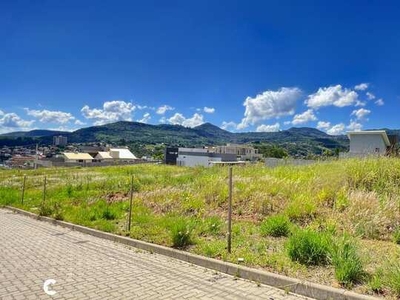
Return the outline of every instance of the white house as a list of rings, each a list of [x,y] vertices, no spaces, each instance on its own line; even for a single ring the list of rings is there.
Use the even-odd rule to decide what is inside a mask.
[[[377,130],[375,131],[362,131],[348,132],[347,135],[350,141],[350,147],[349,156],[358,156],[381,155],[386,155],[388,147],[392,146],[385,130]]]
[[[65,152],[64,152],[63,154],[65,162],[68,163],[91,163],[93,160],[93,158],[90,154],[86,153]]]
[[[225,154],[215,153],[209,149],[197,148],[178,148],[178,156],[176,162],[177,165],[182,166],[194,167],[195,166],[202,166],[207,167],[212,166],[214,162],[221,162],[236,161],[236,154]]]
[[[109,155],[114,159],[120,160],[123,161],[130,161],[137,160],[137,157],[132,153],[131,153],[129,149],[125,148],[111,148],[109,151]]]

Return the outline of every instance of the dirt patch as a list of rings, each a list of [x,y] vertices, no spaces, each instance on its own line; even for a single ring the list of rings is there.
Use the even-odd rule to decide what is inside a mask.
[[[127,201],[128,199],[128,193],[120,192],[115,192],[117,193],[108,194],[104,196],[108,204],[120,202]]]

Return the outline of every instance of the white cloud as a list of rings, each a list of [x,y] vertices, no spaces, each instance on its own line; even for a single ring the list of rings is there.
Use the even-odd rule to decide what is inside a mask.
[[[156,113],[160,115],[164,115],[167,111],[172,110],[174,110],[174,108],[168,105],[165,105],[158,107]]]
[[[76,120],[75,123],[75,125],[85,125],[87,124],[79,120]]]
[[[4,113],[1,109],[0,112],[0,116],[4,115]]]
[[[175,115],[168,119],[169,123],[177,125],[181,125],[187,127],[195,127],[200,125],[204,123],[203,116],[203,115],[196,113],[190,118],[185,118],[182,114],[178,113],[175,113]]]
[[[33,120],[28,121],[26,120],[21,119],[17,114],[13,113],[3,113],[0,118],[0,131],[2,132],[6,132],[12,130],[29,130],[31,126],[35,121]]]
[[[363,126],[362,124],[355,121],[351,120],[350,124],[346,127],[351,131],[359,131],[361,130]]]
[[[167,123],[168,119],[167,121],[166,117],[163,117],[159,119],[159,123],[163,124]]]
[[[367,115],[371,113],[371,111],[363,108],[357,110],[355,110],[350,114],[356,116],[356,119],[359,120],[364,119]]]
[[[259,126],[256,128],[256,132],[278,132],[280,129],[280,124],[278,123],[271,125],[265,125],[263,124]]]
[[[359,103],[358,96],[356,92],[349,89],[344,88],[340,85],[335,85],[337,86],[332,86],[323,88],[319,88],[317,92],[308,96],[308,99],[304,102],[309,108],[317,109],[321,107],[333,105],[337,107],[342,107],[349,106],[354,104]]]
[[[174,113],[176,114],[167,120],[172,124],[177,125],[182,125],[183,123],[186,119],[183,115],[179,113]]]
[[[373,94],[369,92],[366,92],[366,94],[369,100],[372,100],[376,98],[377,97]]]
[[[367,104],[366,103],[362,101],[357,100],[355,104],[356,107],[361,107],[359,106],[363,107]]]
[[[58,127],[52,127],[48,128],[48,130],[59,131],[64,131],[71,132],[77,129],[73,129],[66,126],[62,126],[62,125]]]
[[[65,124],[72,120],[76,119],[75,118],[71,113],[68,113],[60,111],[39,110],[30,110],[29,108],[25,108],[27,114],[36,118],[41,122],[44,123],[54,123]]]
[[[345,126],[343,123],[338,123],[340,124],[337,124],[333,126],[329,129],[327,130],[327,134],[332,135],[339,135],[344,134]]]
[[[256,96],[255,98],[247,97],[243,105],[246,107],[244,117],[238,127],[238,129],[243,129],[249,126],[249,124],[253,125],[261,121],[273,118],[294,114],[296,102],[301,95],[301,90],[298,88],[288,88],[284,87],[276,91],[268,90]]]
[[[330,129],[331,125],[331,123],[329,122],[319,121],[317,124],[317,129],[322,130],[326,130]]]
[[[360,84],[355,86],[354,89],[357,90],[362,91],[366,90],[369,86],[369,83],[362,83]]]
[[[142,120],[141,118],[138,122],[144,123],[148,123],[148,122],[151,118],[151,117],[150,113],[145,113],[142,118]]]
[[[215,108],[204,107],[204,109],[203,109],[205,113],[210,113],[211,114],[215,112]]]
[[[237,126],[237,124],[235,122],[231,121],[229,122],[223,121],[221,127],[222,129],[227,130],[235,130]]]
[[[301,114],[296,114],[293,119],[292,124],[295,125],[303,124],[312,121],[316,121],[317,119],[312,109],[309,109]]]
[[[125,120],[128,121],[132,121],[132,113],[136,107],[132,103],[128,103],[124,101],[118,100],[116,101],[110,101],[104,102],[102,109],[90,109],[88,105],[85,105],[81,110],[83,116],[87,119],[91,119],[95,120],[94,125],[102,125],[108,123]]]
[[[379,99],[376,101],[375,100],[375,104],[379,106],[383,106],[384,104],[383,98],[382,100],[381,98]]]

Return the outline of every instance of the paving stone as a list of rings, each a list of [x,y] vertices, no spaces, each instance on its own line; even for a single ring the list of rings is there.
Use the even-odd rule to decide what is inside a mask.
[[[287,294],[276,288],[265,285],[258,286],[254,283],[240,279],[235,280],[230,276],[160,255],[151,253],[53,225],[0,209],[0,299],[50,299],[43,290],[43,283],[50,278],[57,282],[49,288],[57,292],[51,299],[268,299],[281,300],[310,299],[299,295]]]

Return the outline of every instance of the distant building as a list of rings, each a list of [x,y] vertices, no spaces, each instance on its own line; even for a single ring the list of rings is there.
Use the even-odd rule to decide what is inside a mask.
[[[95,157],[96,160],[99,161],[112,161],[113,159],[113,158],[110,154],[109,152],[104,152],[100,151],[100,153],[99,151]]]
[[[247,145],[228,144],[225,146],[219,146],[215,147],[214,151],[215,153],[226,154],[233,154],[237,156],[237,159],[242,160],[249,160],[253,161],[262,158],[262,155],[258,153],[258,149],[256,149],[252,147]]]
[[[89,163],[92,163],[93,159],[93,158],[90,154],[86,153],[65,152],[64,152],[63,154],[65,161],[65,163],[80,163],[85,165]]]
[[[236,154],[226,154],[216,153],[211,150],[207,149],[199,148],[178,148],[178,155],[177,159],[176,164],[180,166],[186,166],[190,167],[199,166],[209,167],[213,165],[213,162],[227,162],[232,161],[230,162],[237,161]]]
[[[7,161],[8,166],[9,166],[12,168],[29,168],[34,166],[34,162],[35,158],[34,156],[29,156],[13,155],[12,158]]]
[[[164,157],[164,163],[170,165],[175,165],[177,164],[178,152],[178,147],[167,147],[165,148]]]
[[[61,135],[59,136],[53,136],[53,145],[56,146],[66,146],[67,144],[67,137],[65,136],[61,136]]]
[[[117,159],[121,161],[132,161],[137,160],[137,158],[129,149],[125,148],[111,148],[109,151],[110,156],[114,159]]]
[[[350,141],[350,150],[347,156],[368,156],[375,155],[373,156],[385,155],[393,148],[386,131],[382,130],[378,130],[374,131],[362,131],[348,132],[347,135]],[[393,141],[395,143],[398,141],[394,138]]]

